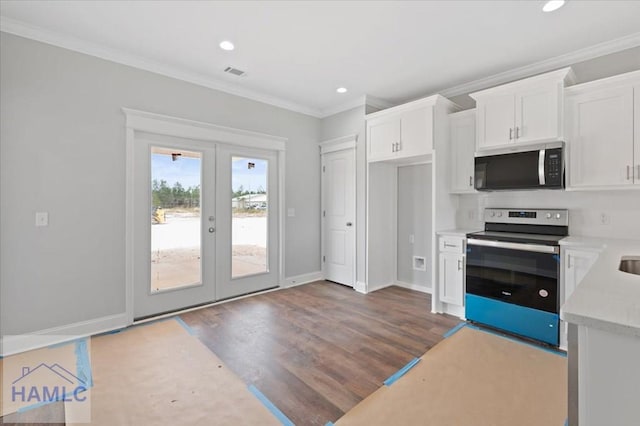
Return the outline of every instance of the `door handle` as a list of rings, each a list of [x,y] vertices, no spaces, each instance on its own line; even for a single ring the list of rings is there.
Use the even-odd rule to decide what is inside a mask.
[[[470,176],[469,179],[469,186],[472,187],[473,185],[472,180],[472,176]]]
[[[458,271],[461,271],[462,269],[462,261],[460,260],[457,261]]]
[[[515,131],[515,139],[518,139],[520,136],[520,130],[519,126],[516,126]]]
[[[626,166],[627,172],[627,177],[626,175],[627,180],[630,180],[630,166],[628,165]]]
[[[351,227],[352,226],[352,222],[347,222],[346,225],[347,227]]]
[[[513,128],[510,128],[509,131],[509,140],[513,140]]]

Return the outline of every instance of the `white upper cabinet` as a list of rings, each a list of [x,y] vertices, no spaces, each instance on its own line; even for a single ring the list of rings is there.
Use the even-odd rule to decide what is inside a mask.
[[[560,70],[477,92],[469,95],[476,100],[477,128],[476,146],[477,150],[483,150],[511,146],[517,143],[536,143],[560,140],[564,139],[563,128],[563,92],[565,85],[571,84],[574,80],[573,73],[570,68]]]
[[[435,127],[434,119],[440,108],[446,113],[450,112],[456,108],[454,104],[439,95],[430,97],[367,115],[367,153],[369,162],[384,161],[394,161],[419,157],[426,157],[432,153]]]
[[[450,123],[451,156],[450,167],[450,181],[451,183],[450,192],[455,193],[470,193],[475,192],[474,185],[474,162],[475,140],[475,122],[476,110],[468,110],[449,115]]]
[[[565,91],[566,114],[568,169],[568,189],[632,188],[640,186],[640,121],[638,111],[640,104],[640,71],[638,71],[573,87]]]

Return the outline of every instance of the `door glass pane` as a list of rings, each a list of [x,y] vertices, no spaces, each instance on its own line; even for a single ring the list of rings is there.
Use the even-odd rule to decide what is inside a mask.
[[[268,272],[267,251],[268,229],[268,207],[267,178],[268,160],[233,156],[232,162],[232,278]]]
[[[151,256],[151,278],[150,289],[152,293],[201,283],[201,234],[200,189],[202,162],[202,153],[156,147],[152,147],[151,152]]]

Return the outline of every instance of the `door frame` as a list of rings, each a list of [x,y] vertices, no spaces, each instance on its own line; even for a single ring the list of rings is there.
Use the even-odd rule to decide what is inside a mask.
[[[353,183],[357,195],[357,155],[356,148],[358,137],[357,133],[324,141],[319,143],[320,157],[321,162],[320,167],[324,167],[323,155],[329,153],[345,150],[353,150]],[[354,209],[354,223],[353,230],[354,236],[352,249],[353,253],[353,283],[352,287],[355,288],[357,283],[357,231],[358,227],[357,218],[357,202],[355,196],[353,201]],[[325,209],[324,188],[321,187],[321,256],[324,256],[325,250],[325,222],[322,213]],[[325,263],[321,257],[320,261],[323,280],[325,278]],[[321,185],[325,182],[321,169]]]
[[[139,133],[147,133],[212,142],[212,148],[216,144],[221,144],[270,150],[277,152],[278,166],[278,187],[279,197],[278,240],[279,286],[284,284],[284,219],[283,215],[285,203],[285,153],[287,138],[240,129],[231,128],[208,123],[127,108],[122,107],[125,118],[126,140],[126,176],[125,199],[125,310],[127,326],[134,323],[134,276],[135,268],[149,266],[136,265],[134,261],[135,252],[134,187],[134,178],[137,167],[134,161],[134,149]]]

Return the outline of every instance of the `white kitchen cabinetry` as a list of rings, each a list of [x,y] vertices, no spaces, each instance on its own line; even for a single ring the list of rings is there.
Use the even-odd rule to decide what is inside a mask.
[[[597,249],[583,249],[563,248],[561,285],[561,306],[565,303],[586,275],[597,259],[600,251]],[[560,344],[560,348],[567,349],[567,324],[563,321],[561,327]]]
[[[640,71],[610,78],[588,83],[570,88],[565,91],[566,101],[567,153],[569,159],[568,168],[568,189],[640,188],[640,112]]]
[[[439,244],[438,285],[438,292],[437,296],[443,307],[443,311],[457,316],[464,317],[463,303],[465,288],[465,250],[466,238],[462,236],[448,236],[439,236]]]
[[[476,102],[477,125],[476,149],[481,150],[511,146],[515,144],[538,143],[561,140],[564,136],[563,127],[563,92],[565,85],[571,84],[574,79],[571,67],[470,94]]]
[[[452,193],[469,193],[476,192],[474,188],[474,162],[475,140],[475,110],[468,110],[449,115],[450,123],[451,157],[450,166],[451,170],[450,179]]]
[[[450,108],[454,104],[440,96],[436,95],[430,97],[367,115],[367,134],[368,162],[401,160],[420,157],[425,158],[433,153],[434,135],[434,120],[437,105],[443,105]]]

